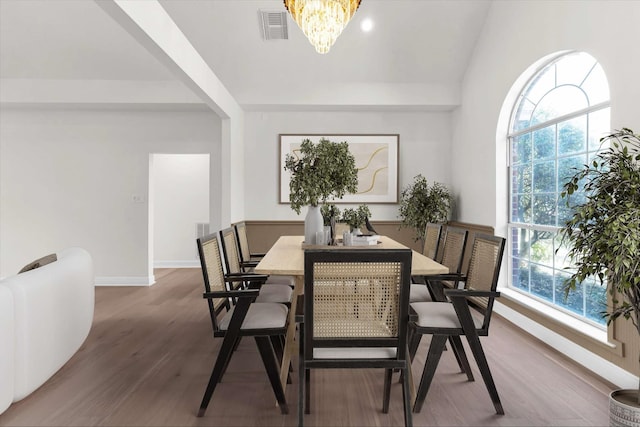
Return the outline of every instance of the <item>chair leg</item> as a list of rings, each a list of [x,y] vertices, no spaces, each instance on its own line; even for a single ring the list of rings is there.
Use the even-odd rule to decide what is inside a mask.
[[[401,370],[401,375],[403,379],[402,384],[403,403],[404,411],[404,419],[406,427],[413,427],[412,419],[411,396],[410,384],[409,377],[409,371],[406,367]],[[407,364],[411,362],[407,360]]]
[[[299,382],[298,387],[298,426],[302,427],[304,423],[304,412],[305,400],[309,394],[305,392],[307,379],[305,374],[304,353],[304,336],[303,329],[301,326],[299,329],[299,348],[298,371],[298,378]]]
[[[262,359],[282,414],[288,414],[288,406],[286,400],[285,395],[279,376],[279,365],[274,353],[269,337],[263,336],[254,336]]]
[[[305,369],[305,388],[306,392],[305,399],[305,414],[310,414],[310,396],[311,392],[310,388],[311,380],[311,370],[309,369]]]
[[[447,340],[447,336],[443,335],[433,335],[431,341],[421,380],[419,385],[413,410],[416,414],[420,412],[428,391]]]
[[[282,361],[284,352],[284,344],[282,336],[270,336],[271,343],[276,355],[276,357],[279,363]],[[287,377],[287,384],[291,384],[292,382],[290,373],[292,369],[290,362],[289,367],[289,374]]]
[[[461,340],[459,336],[450,336],[449,339],[452,349],[462,373],[466,373],[468,381],[474,381],[473,373],[470,366]]]
[[[231,334],[227,334],[224,339],[220,349],[205,392],[197,416],[202,417],[204,416],[209,403],[216,386],[220,381],[228,363],[235,346],[238,337]]]
[[[388,413],[390,397],[391,386],[391,382],[393,371],[393,369],[385,369],[384,386],[383,404],[382,413]]]
[[[497,414],[504,415],[504,411],[494,382],[490,370],[487,360],[481,345],[480,340],[477,334],[467,334],[467,340],[473,354],[493,403]]]

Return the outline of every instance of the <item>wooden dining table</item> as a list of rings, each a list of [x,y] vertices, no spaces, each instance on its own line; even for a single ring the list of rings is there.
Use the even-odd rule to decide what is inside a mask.
[[[296,324],[295,319],[296,307],[298,296],[303,293],[304,285],[304,248],[316,248],[320,246],[307,246],[303,245],[304,236],[281,236],[256,266],[254,272],[260,274],[293,276],[295,280],[294,294],[289,313],[289,319],[282,362],[280,379],[285,389],[292,355],[297,351],[295,339]],[[448,268],[425,256],[412,250],[412,275],[427,275],[444,274],[449,272]],[[406,246],[385,236],[380,236],[378,244],[369,246],[322,246],[326,248],[368,248],[391,249],[406,249]]]

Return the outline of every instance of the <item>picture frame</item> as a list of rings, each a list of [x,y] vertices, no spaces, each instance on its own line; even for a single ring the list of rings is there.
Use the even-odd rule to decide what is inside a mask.
[[[348,194],[339,200],[329,200],[333,203],[352,204],[393,204],[398,203],[399,134],[279,134],[280,149],[279,198],[279,204],[289,204],[289,191],[290,173],[284,169],[287,154],[294,154],[303,140],[308,139],[317,144],[322,137],[334,142],[348,142],[350,152],[354,155],[358,172],[358,192],[354,194]]]

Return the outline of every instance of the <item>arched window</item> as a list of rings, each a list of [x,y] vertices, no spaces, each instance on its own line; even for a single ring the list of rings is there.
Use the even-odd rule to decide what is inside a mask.
[[[559,246],[558,231],[572,214],[559,195],[568,177],[585,164],[600,150],[600,138],[610,132],[609,88],[603,69],[595,59],[586,53],[574,52],[557,57],[536,73],[528,82],[520,94],[513,109],[509,135],[510,166],[509,171],[509,237],[511,250],[509,256],[510,287],[593,323],[604,326],[602,315],[606,301],[605,289],[594,282],[583,282],[581,291],[572,292],[565,302],[561,284],[569,274],[565,268],[571,266],[566,258],[566,249]]]

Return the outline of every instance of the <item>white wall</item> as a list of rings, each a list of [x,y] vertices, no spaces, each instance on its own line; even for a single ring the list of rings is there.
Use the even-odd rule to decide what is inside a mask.
[[[147,284],[154,279],[149,276],[148,223],[149,153],[205,153],[211,156],[212,169],[216,167],[220,157],[220,119],[211,112],[111,110],[58,110],[50,109],[14,110],[2,109],[0,113],[0,277],[13,274],[32,259],[68,246],[82,246],[93,255],[97,283]],[[143,195],[144,203],[134,203],[132,195]],[[212,192],[211,200],[220,200],[219,194]]]
[[[304,219],[305,211],[299,216],[286,204],[279,204],[279,134],[320,134],[399,134],[399,189],[412,181],[414,176],[421,173],[430,181],[449,183],[451,179],[450,128],[450,114],[446,112],[341,112],[267,112],[245,113],[245,211],[247,220],[281,220]],[[397,204],[382,205],[370,205],[373,219],[381,220],[399,220]]]
[[[209,223],[209,154],[153,154],[151,170],[153,202],[152,206],[153,226],[153,258],[155,267],[199,267],[195,241],[196,233],[196,223]]]

